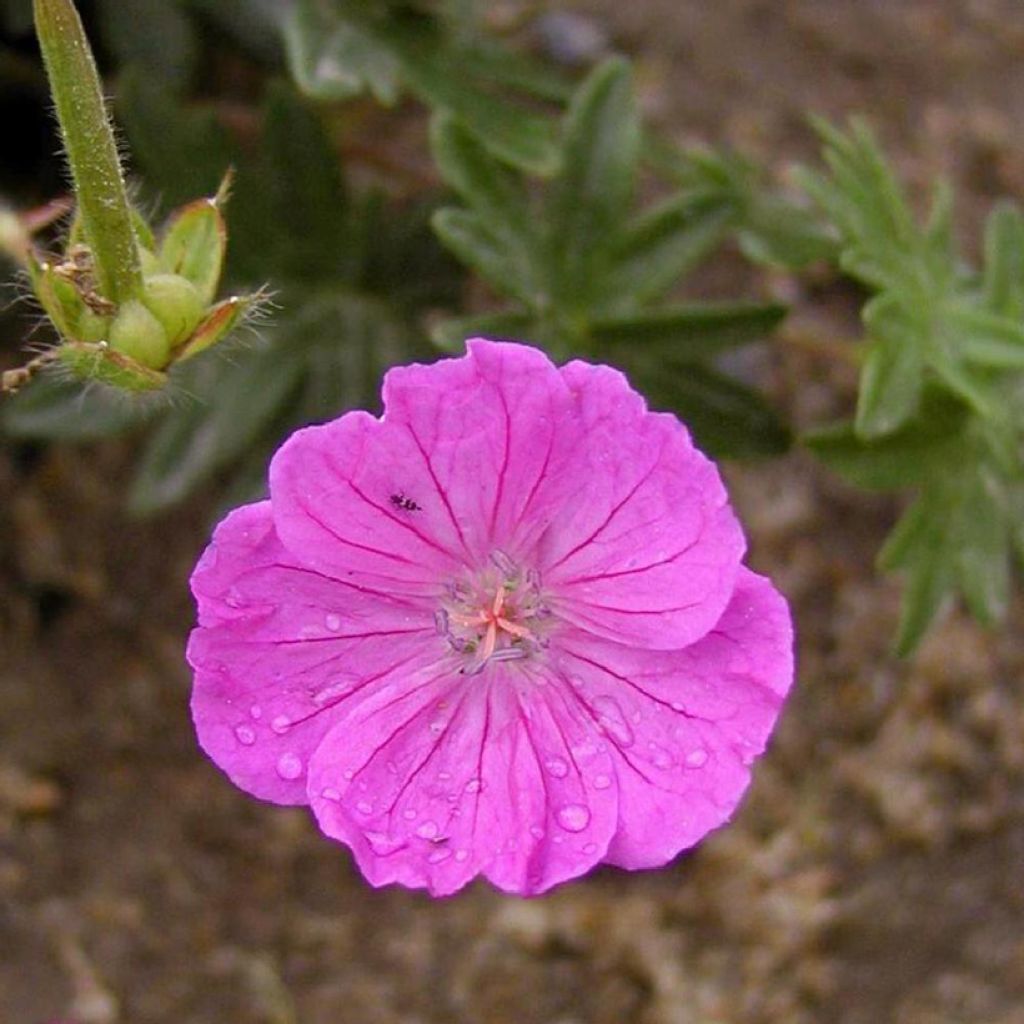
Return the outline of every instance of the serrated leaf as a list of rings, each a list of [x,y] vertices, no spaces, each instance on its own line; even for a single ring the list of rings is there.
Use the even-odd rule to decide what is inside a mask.
[[[628,225],[615,242],[610,253],[610,267],[605,287],[609,296],[608,304],[621,304],[636,308],[660,297],[688,272],[698,265],[724,239],[735,217],[734,206],[721,196],[677,196],[647,211]]]
[[[985,306],[990,311],[1018,321],[1024,316],[1024,217],[1016,204],[1004,202],[996,205],[986,221],[984,247],[985,257],[983,285]]]
[[[919,347],[911,332],[895,322],[879,323],[872,326],[877,339],[869,348],[863,367],[855,421],[856,432],[861,438],[872,439],[897,430],[916,412],[923,386],[923,362]]]
[[[997,486],[987,483],[984,472],[977,472],[975,485],[964,495],[958,518],[956,568],[958,580],[971,613],[983,624],[992,626],[1004,617],[1009,601],[1010,577],[1009,553],[1010,539],[1005,512],[999,500]]]
[[[485,225],[480,217],[472,211],[454,208],[445,208],[435,212],[432,222],[435,231],[440,239],[461,261],[475,269],[500,294],[508,294],[519,298],[528,303],[532,302],[534,295],[531,278],[531,265],[523,254],[510,251]]]
[[[442,177],[473,209],[494,235],[525,250],[530,247],[533,233],[529,219],[527,195],[521,178],[505,165],[496,160],[470,131],[456,118],[444,113],[435,115],[431,124],[431,137],[433,153]]]
[[[697,361],[708,358],[724,350],[746,344],[764,337],[785,317],[786,307],[776,304],[733,303],[669,307],[631,316],[595,320],[590,331],[596,343],[610,351],[624,346],[650,349],[659,352],[671,352],[673,358],[688,361]]]
[[[558,291],[571,299],[582,299],[586,286],[601,287],[601,276],[592,270],[608,257],[608,244],[613,236],[612,228],[631,203],[640,144],[640,126],[633,95],[629,67],[625,61],[613,59],[596,68],[575,93],[566,116],[561,173],[551,189],[547,214]]]
[[[856,433],[852,423],[841,423],[807,433],[801,439],[825,464],[855,485],[870,490],[894,490],[921,484],[935,468],[954,461],[965,420],[965,408],[942,393],[933,390],[925,393],[920,417],[901,430],[873,440],[865,440]]]
[[[368,89],[380,103],[390,106],[396,102],[400,88],[400,64],[395,54],[362,26],[329,9],[321,0],[299,0],[286,17],[283,32],[287,58],[291,72],[299,88],[308,95],[317,99],[338,101],[349,99]]]
[[[654,360],[636,360],[628,363],[631,379],[648,398],[652,408],[674,412],[693,432],[698,446],[712,456],[724,458],[754,457],[780,454],[788,449],[791,439],[789,431],[762,397],[750,389],[706,366]]]
[[[302,374],[302,363],[276,346],[250,353],[231,367],[209,361],[197,365],[194,373],[185,377],[185,387],[193,394],[193,402],[168,414],[150,439],[129,494],[129,506],[136,514],[150,514],[177,502],[202,481],[246,451],[281,410]]]

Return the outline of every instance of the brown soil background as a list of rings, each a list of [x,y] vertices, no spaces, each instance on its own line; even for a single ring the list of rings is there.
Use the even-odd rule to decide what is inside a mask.
[[[134,447],[127,441],[84,447],[0,450],[0,1022],[39,1024],[57,1019],[83,1024],[746,1024],[1019,1024],[1024,1021],[1024,649],[1019,598],[1005,632],[987,635],[954,611],[910,663],[889,657],[899,588],[871,571],[872,558],[897,510],[894,502],[856,495],[799,452],[769,465],[729,467],[733,495],[750,531],[753,565],[774,575],[795,606],[801,679],[735,822],[663,871],[634,874],[605,869],[532,902],[505,897],[480,884],[446,902],[399,890],[372,891],[356,875],[344,850],[321,839],[304,812],[259,805],[234,789],[196,749],[188,716],[183,643],[192,615],[185,582],[207,532],[210,497],[156,521],[131,522],[119,506]],[[903,174],[917,186],[941,171],[957,183],[963,237],[976,240],[980,217],[995,195],[1024,195],[1024,10],[1017,2],[874,0],[635,0],[573,4],[635,58],[647,112],[679,139],[735,142],[778,170],[815,152],[804,114],[870,113]],[[849,367],[795,344],[777,346],[764,361],[769,382],[799,423],[847,409],[853,384]],[[753,276],[736,263],[700,285],[710,291],[775,291],[796,302],[788,337],[832,340],[856,335],[855,306],[841,288]]]

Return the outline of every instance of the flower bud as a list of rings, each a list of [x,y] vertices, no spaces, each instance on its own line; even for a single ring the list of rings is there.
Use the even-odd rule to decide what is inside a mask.
[[[140,300],[131,299],[122,304],[111,324],[108,342],[111,349],[129,357],[145,367],[152,369],[162,369],[168,364],[170,353],[170,344],[167,332],[162,324],[146,307]]]
[[[146,307],[160,322],[164,329],[171,348],[175,348],[190,337],[204,316],[205,304],[197,289],[185,278],[176,274],[158,274],[145,279],[143,302]]]

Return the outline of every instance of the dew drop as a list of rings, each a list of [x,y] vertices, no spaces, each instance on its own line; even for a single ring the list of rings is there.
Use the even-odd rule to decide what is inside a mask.
[[[593,787],[597,790],[603,790],[608,789],[611,785],[611,777],[605,774],[598,774],[593,781]]]
[[[417,810],[413,808],[406,808],[402,813],[403,818],[410,821],[414,820],[417,816]]]
[[[622,710],[616,700],[610,697],[596,697],[593,702],[593,706],[598,716],[598,722],[607,734],[621,747],[629,747],[634,741],[634,735],[623,714]]]
[[[590,812],[585,806],[578,804],[567,804],[557,812],[557,819],[560,826],[568,832],[579,832],[585,829],[589,823],[591,817]]]
[[[440,782],[447,782],[451,780],[451,773],[443,771],[438,773],[437,780]]]
[[[438,847],[429,854],[427,858],[428,863],[433,864],[438,864],[444,862],[452,856],[451,851],[442,847]]]
[[[597,852],[597,844],[593,843],[588,843],[582,848],[582,852],[587,855],[591,855]]]
[[[227,593],[225,599],[225,603],[231,608],[236,609],[241,607],[243,603],[242,596],[236,587],[231,587]]]
[[[444,731],[446,724],[445,720],[441,719],[438,719],[430,723],[429,727],[429,731],[435,735],[439,735]]]
[[[253,704],[250,708],[249,713],[253,720],[257,720],[261,719],[263,712],[262,707],[258,704]]]
[[[312,695],[312,700],[314,704],[320,707],[346,694],[352,687],[352,682],[346,679],[331,684],[318,691]]]
[[[568,773],[568,765],[562,758],[553,757],[545,762],[545,766],[550,774],[556,778],[564,778]]]
[[[472,778],[465,784],[465,792],[470,793],[475,793],[480,792],[483,788],[483,781],[479,778]]]
[[[468,858],[469,854],[468,850],[464,849],[460,849],[455,851],[454,855],[454,859],[460,863],[465,862]]]
[[[673,759],[670,753],[665,749],[653,743],[649,745],[651,753],[651,761],[655,767],[664,770],[673,766]]]
[[[272,730],[279,735],[286,733],[290,729],[292,722],[288,716],[283,714],[274,717],[271,721],[270,725]]]
[[[337,632],[341,627],[341,618],[336,614],[332,613],[325,616],[325,625],[328,630],[332,632]]]
[[[356,805],[356,810],[363,815],[368,815],[372,813],[373,807],[369,801],[361,800]]]
[[[278,774],[282,779],[290,781],[298,779],[302,774],[303,768],[302,763],[299,757],[293,753],[285,753],[279,758],[276,768]]]
[[[437,823],[432,820],[426,820],[416,830],[416,835],[421,838],[429,840],[435,838],[438,834],[439,829]]]
[[[234,730],[237,741],[246,746],[250,746],[255,742],[256,736],[253,729],[246,725],[239,725]]]
[[[531,835],[535,838],[539,840],[545,837],[545,833],[544,829],[538,826],[531,826],[529,830]]]
[[[351,769],[345,769],[342,774],[344,778],[348,781],[352,780],[354,776],[354,771]]]
[[[326,800],[333,802],[337,802],[341,800],[341,795],[339,791],[332,787],[326,787],[321,790],[321,797]]]
[[[686,757],[686,764],[692,767],[700,767],[704,765],[708,758],[708,752],[703,748],[697,748],[690,752]]]

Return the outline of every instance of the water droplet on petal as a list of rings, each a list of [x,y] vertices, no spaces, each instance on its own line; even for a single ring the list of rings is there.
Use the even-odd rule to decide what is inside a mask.
[[[455,851],[454,857],[456,861],[460,862],[465,862],[468,858],[469,854],[468,850],[464,849],[460,849]]]
[[[479,778],[472,778],[465,784],[465,791],[468,793],[475,793],[481,791],[483,788],[483,781]]]
[[[608,789],[611,785],[612,780],[607,774],[598,774],[593,781],[593,787],[597,790],[603,790]]]
[[[549,759],[545,762],[545,766],[550,774],[556,778],[564,778],[568,773],[568,764],[561,758],[554,757]]]
[[[356,805],[356,810],[363,815],[368,815],[372,813],[373,807],[369,801],[361,800]]]
[[[582,852],[586,855],[592,855],[597,852],[598,846],[594,843],[588,843],[582,848]]]
[[[545,834],[544,829],[538,826],[531,826],[529,831],[532,836],[538,840],[544,838]]]
[[[226,594],[225,601],[228,607],[236,609],[242,606],[243,602],[242,596],[236,587],[231,587]]]
[[[250,746],[255,742],[256,736],[254,730],[248,726],[244,725],[239,725],[234,730],[237,741],[243,745]]]
[[[341,618],[336,614],[330,613],[325,618],[325,624],[327,629],[332,632],[337,632],[341,627]]]
[[[452,856],[451,851],[442,847],[438,847],[429,854],[427,858],[428,863],[433,864],[438,864],[444,862]]]
[[[556,815],[559,825],[567,831],[574,832],[579,832],[585,829],[589,823],[591,817],[589,809],[580,804],[568,804],[560,809]]]
[[[437,823],[432,820],[426,820],[416,830],[416,835],[424,839],[432,839],[436,837],[439,831]]]
[[[593,707],[598,716],[598,722],[607,734],[621,747],[629,747],[634,741],[634,735],[623,714],[622,710],[616,700],[610,697],[596,697],[593,702]]]
[[[272,730],[279,735],[288,731],[292,724],[291,719],[286,715],[282,714],[274,717],[271,721],[270,725]]]
[[[326,787],[321,790],[321,797],[326,800],[333,802],[338,802],[341,798],[341,793],[336,789],[332,787]]]
[[[410,821],[414,820],[417,816],[417,810],[413,808],[406,808],[402,813],[403,818]]]
[[[277,772],[282,779],[290,781],[298,779],[302,775],[303,769],[302,763],[299,757],[293,753],[285,753],[279,758],[276,768]]]
[[[649,746],[651,754],[651,761],[655,767],[664,770],[673,766],[673,759],[670,753],[665,749],[652,742]]]
[[[686,755],[686,764],[692,767],[700,767],[704,765],[708,758],[708,752],[703,748],[697,748]]]
[[[312,695],[312,699],[313,703],[320,707],[332,701],[345,695],[352,688],[353,682],[347,678],[326,686]]]
[[[437,780],[440,782],[445,782],[450,781],[451,777],[450,773],[443,771],[438,773]]]
[[[263,711],[261,706],[257,704],[253,704],[250,708],[249,714],[254,720],[258,720],[262,717]]]
[[[429,728],[430,732],[436,735],[440,735],[444,730],[446,725],[446,721],[442,719],[438,719],[430,723]]]

